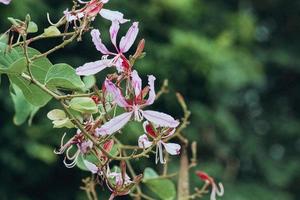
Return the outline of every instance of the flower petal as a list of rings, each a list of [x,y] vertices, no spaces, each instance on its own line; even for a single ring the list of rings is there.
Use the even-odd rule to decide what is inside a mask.
[[[112,94],[115,102],[121,107],[125,108],[126,107],[130,107],[130,106],[126,101],[119,88],[116,87],[115,84],[113,84],[110,80],[106,79],[104,85],[105,83],[105,87],[107,91],[108,92]]]
[[[97,50],[101,52],[101,53],[105,55],[112,54],[106,47],[102,42],[101,38],[100,37],[101,34],[99,30],[97,29],[93,29],[91,32],[92,40]]]
[[[152,145],[152,142],[150,142],[146,134],[142,135],[141,135],[138,140],[138,146],[141,148],[147,149],[148,148]]]
[[[120,26],[118,20],[114,20],[113,22],[112,20],[112,24],[110,28],[110,34],[111,40],[116,49],[118,50],[117,47],[116,42],[117,36]]]
[[[0,3],[4,3],[3,4],[7,5],[12,1],[10,0],[0,0]]]
[[[162,142],[162,143],[164,146],[167,152],[171,155],[179,155],[180,153],[181,146],[179,144],[173,143],[166,143]]]
[[[179,124],[180,123],[171,116],[167,114],[160,112],[148,110],[146,111],[141,111],[143,116],[149,121],[161,127],[169,127],[174,128],[178,126]]]
[[[131,76],[132,80],[131,82],[133,89],[134,87],[135,95],[136,97],[140,95],[141,95],[142,85],[142,81],[138,74],[136,70],[134,70],[133,72],[132,70]]]
[[[132,26],[129,29],[125,36],[121,38],[120,45],[120,50],[122,53],[126,53],[131,47],[136,39],[137,36],[139,31],[138,24],[138,22],[134,22]]]
[[[101,136],[111,135],[112,134],[118,131],[127,124],[130,119],[132,115],[132,112],[126,112],[112,119],[108,122],[103,125],[99,128],[96,129],[96,135]]]
[[[145,104],[148,105],[152,105],[154,102],[156,98],[155,87],[155,82],[156,78],[152,75],[149,75],[148,78],[148,82],[150,90],[149,92],[149,96]]]
[[[110,59],[105,59],[101,60],[84,64],[84,65],[77,68],[76,70],[76,74],[80,76],[86,76],[93,75],[103,70],[108,67],[111,67],[112,65],[112,60]]]
[[[97,174],[99,170],[99,168],[94,164],[86,160],[83,160],[84,164],[88,170],[92,172],[93,174]]]
[[[125,19],[124,18],[124,14],[120,13],[122,12],[117,11],[113,11],[106,9],[101,9],[101,11],[99,13],[102,17],[113,22],[113,21],[117,20],[120,24],[126,23],[127,22],[131,20]]]

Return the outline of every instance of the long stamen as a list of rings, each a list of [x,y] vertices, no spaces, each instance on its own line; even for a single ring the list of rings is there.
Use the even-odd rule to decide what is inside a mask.
[[[66,133],[64,133],[64,136],[63,134],[61,141],[60,148],[57,152],[57,150],[54,150],[54,153],[59,155],[64,153],[65,152],[67,148],[69,148],[73,139],[73,138],[69,140],[65,145],[64,143],[64,139],[66,135]]]
[[[80,154],[80,151],[77,151],[74,156],[74,158],[72,162],[71,163],[67,163],[67,158],[65,157],[63,162],[67,168],[71,168],[75,167],[77,163],[77,159]]]
[[[73,147],[74,146],[70,146],[67,150],[66,153],[66,157],[70,160],[76,159],[75,158],[78,151],[74,154],[75,155],[70,156],[70,151]]]

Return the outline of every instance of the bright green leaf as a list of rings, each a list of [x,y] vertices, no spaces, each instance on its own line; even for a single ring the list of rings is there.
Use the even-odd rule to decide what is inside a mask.
[[[48,111],[47,117],[51,120],[59,120],[64,119],[66,118],[66,114],[63,110],[57,109],[55,109],[53,110],[49,112]]]
[[[93,76],[85,76],[84,78],[83,76],[83,81],[85,85],[85,89],[88,90],[92,88],[96,83],[96,78]]]
[[[97,113],[98,111],[97,105],[95,103],[91,98],[87,97],[77,97],[72,99],[69,104],[72,109],[78,111],[82,113],[86,113],[90,114]]]
[[[31,21],[30,21],[28,25],[27,32],[30,33],[34,33],[38,32],[38,28],[37,24]]]
[[[61,34],[61,33],[58,28],[54,26],[51,26],[49,27],[45,29],[44,28],[44,33],[42,34],[46,37],[56,36]]]

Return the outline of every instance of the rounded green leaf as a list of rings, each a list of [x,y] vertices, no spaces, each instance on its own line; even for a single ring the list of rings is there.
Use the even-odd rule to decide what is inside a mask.
[[[176,198],[176,190],[175,185],[171,180],[165,179],[161,179],[158,178],[154,179],[147,179],[149,180],[145,181],[145,185],[154,193],[160,198],[158,199],[167,200],[172,200]]]
[[[28,25],[27,32],[30,33],[34,33],[38,32],[38,28],[37,24],[31,21],[30,21]]]
[[[72,99],[69,104],[72,109],[78,111],[82,113],[93,114],[93,113],[97,113],[98,111],[97,105],[95,103],[91,98],[87,97],[77,97]]]
[[[159,199],[166,200],[171,200],[175,199],[176,195],[176,190],[175,185],[172,181],[168,179],[164,179],[160,178],[159,177],[155,170],[151,168],[146,168],[144,171],[144,175],[143,182],[149,189],[159,197]]]
[[[149,167],[145,169],[144,172],[143,182],[147,181],[149,179],[153,179],[159,177],[155,170],[151,168],[149,168]]]
[[[46,76],[45,82],[47,87],[52,88],[54,87],[59,88],[75,90],[80,90],[84,89],[85,85],[84,84],[73,68],[69,65],[65,64],[56,64],[51,67],[48,72]]]
[[[48,111],[47,117],[51,120],[61,120],[66,118],[66,114],[63,110],[57,109],[55,109],[53,110],[49,112]]]
[[[16,85],[21,89],[24,96],[28,102],[35,106],[44,106],[52,97],[37,86],[28,81],[21,76],[22,70],[23,72],[26,68],[26,62],[25,58],[21,58],[13,63],[14,64],[11,64],[8,70],[9,71],[8,76],[11,82]]]

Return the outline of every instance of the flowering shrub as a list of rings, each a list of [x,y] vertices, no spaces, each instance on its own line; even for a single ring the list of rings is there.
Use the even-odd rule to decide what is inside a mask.
[[[141,184],[145,184],[156,198],[165,199],[194,199],[200,197],[207,192],[208,185],[212,185],[211,200],[216,199],[216,195],[220,196],[224,194],[222,183],[219,190],[212,177],[202,172],[196,173],[205,183],[201,189],[196,189],[194,194],[189,195],[189,187],[182,187],[182,184],[188,185],[188,170],[196,166],[196,143],[191,144],[193,157],[189,163],[187,155],[188,141],[182,134],[183,129],[187,127],[190,113],[182,96],[177,93],[177,99],[183,110],[184,116],[180,122],[168,114],[148,109],[166,90],[167,83],[164,84],[160,91],[156,93],[154,75],[148,75],[148,85],[144,86],[134,64],[145,55],[144,53],[145,39],[140,40],[136,48],[134,55],[128,56],[128,51],[133,48],[139,32],[139,22],[134,22],[117,44],[119,30],[122,24],[130,23],[130,19],[125,19],[122,13],[105,9],[109,0],[93,0],[85,2],[81,1],[75,2],[72,8],[64,11],[60,20],[56,23],[52,23],[48,15],[50,25],[43,33],[33,37],[29,34],[38,32],[38,28],[28,14],[24,20],[8,18],[12,25],[1,37],[0,50],[0,73],[8,75],[11,85],[11,92],[16,109],[15,124],[22,124],[28,117],[32,118],[37,111],[52,99],[58,101],[63,109],[55,109],[49,112],[47,116],[53,123],[53,128],[65,128],[70,131],[63,134],[60,147],[53,152],[60,155],[64,155],[64,165],[68,168],[76,167],[91,172],[92,177],[85,179],[83,189],[85,190],[89,199],[97,199],[96,186],[106,187],[100,183],[105,183],[107,189],[111,191],[110,200],[118,196],[130,195],[136,199],[154,199],[142,191]],[[102,55],[100,60],[86,63],[75,69],[66,63],[54,64],[46,57],[73,42],[80,41],[84,33],[90,33],[95,47]],[[142,124],[144,131],[136,141],[136,145],[125,144],[117,138],[125,126],[133,120]],[[130,161],[148,157],[155,152],[155,163],[164,165],[163,173],[159,174],[151,168],[147,168],[139,176],[134,170]],[[100,30],[92,29],[91,25],[96,17],[101,17],[112,22],[109,30],[110,38],[115,50],[111,52],[102,41]],[[43,53],[30,47],[33,42],[54,37],[63,39],[61,43]],[[168,174],[169,155],[175,156],[180,154],[182,149],[180,173]],[[99,90],[95,75],[107,68],[113,68],[115,73],[107,74]],[[176,194],[174,183],[168,179],[179,175],[178,188],[178,194]],[[1,3],[8,5],[10,0],[0,0]],[[169,141],[177,138],[180,144]],[[119,162],[119,166],[113,166],[115,162]],[[161,191],[162,187],[166,187],[166,191]],[[67,134],[69,139],[65,140]]]

